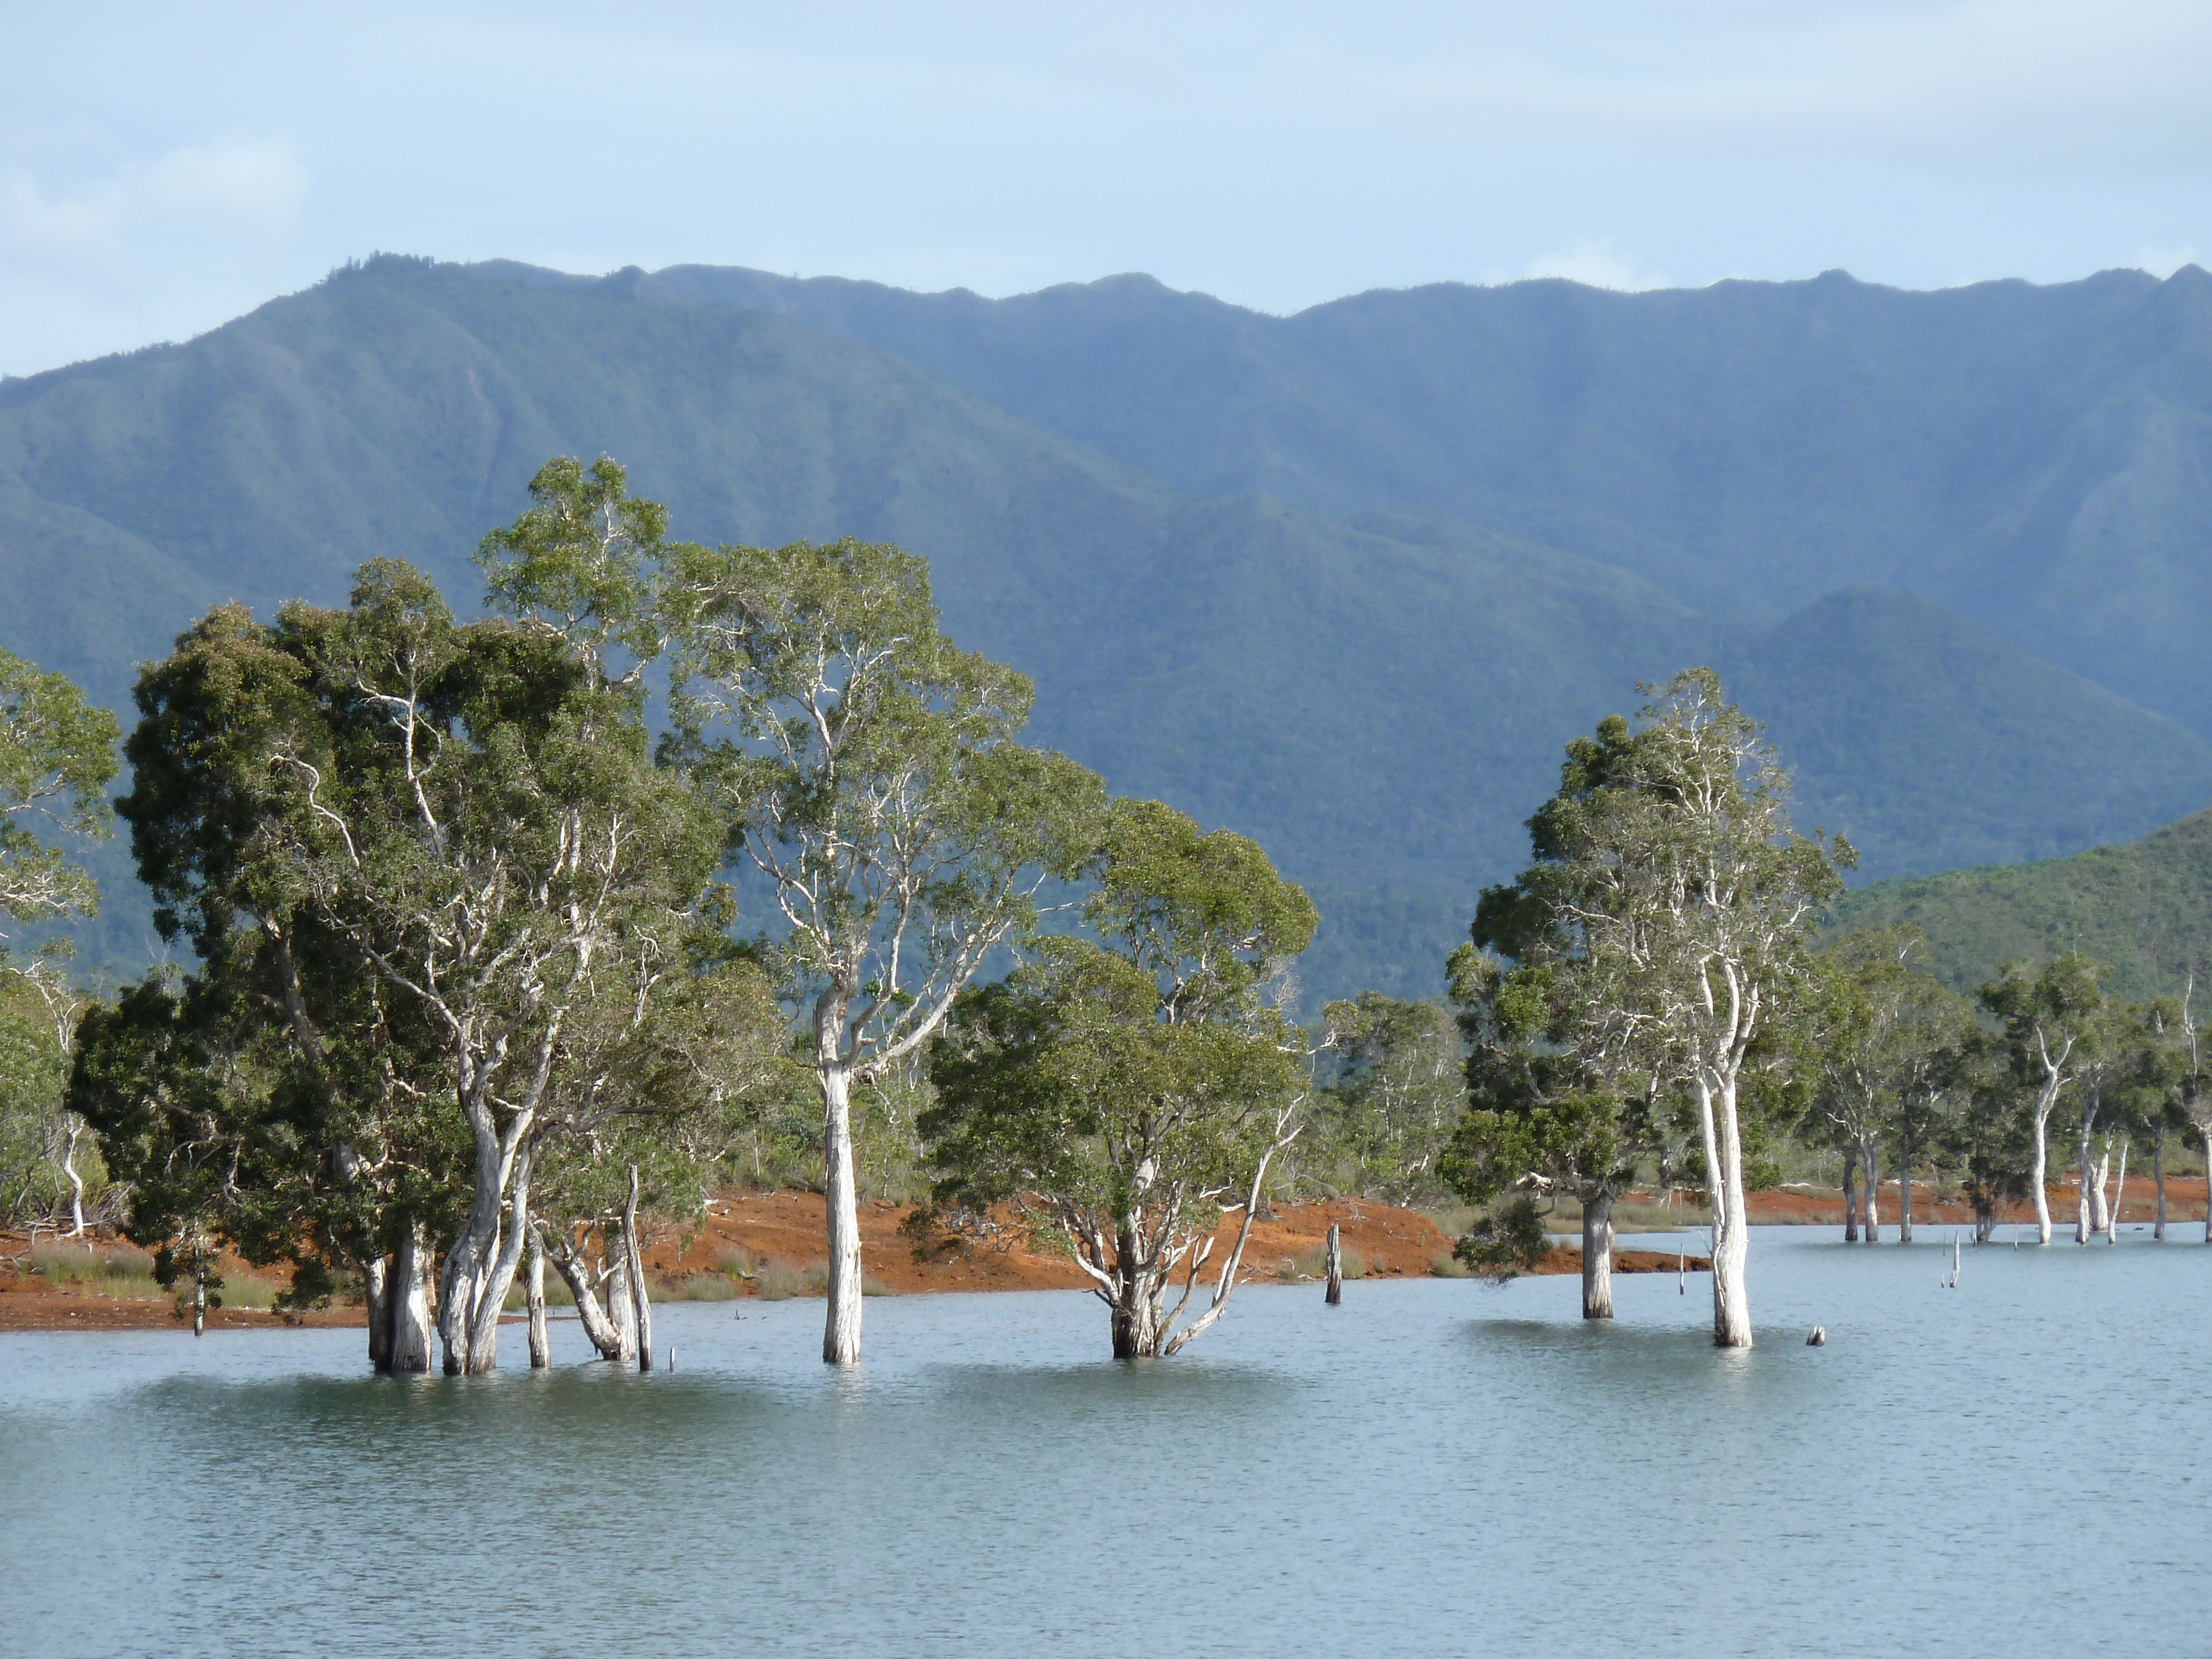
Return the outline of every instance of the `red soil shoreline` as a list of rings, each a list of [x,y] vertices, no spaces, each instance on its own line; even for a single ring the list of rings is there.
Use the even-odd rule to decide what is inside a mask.
[[[1338,1200],[1281,1207],[1255,1224],[1244,1259],[1243,1276],[1256,1284],[1311,1277],[1332,1222],[1367,1279],[1430,1277],[1452,1245],[1428,1216],[1364,1200]],[[871,1284],[890,1294],[1084,1288],[1090,1283],[1072,1261],[1018,1246],[941,1243],[918,1261],[914,1237],[900,1231],[912,1207],[876,1200],[861,1206],[863,1257]],[[716,1200],[700,1233],[662,1241],[646,1254],[649,1267],[664,1282],[720,1273],[739,1254],[756,1273],[766,1263],[796,1271],[823,1259],[824,1203],[817,1194],[732,1194]],[[180,1329],[168,1301],[123,1299],[57,1288],[0,1259],[0,1330]],[[1841,1191],[1788,1188],[1754,1193],[1748,1204],[1754,1224],[1842,1224]],[[210,1332],[281,1326],[361,1328],[361,1309],[340,1306],[283,1319],[266,1312],[224,1308],[209,1315]],[[1685,1226],[1675,1248],[1617,1248],[1613,1267],[1620,1273],[1675,1271],[1680,1255],[1694,1272],[1709,1265],[1687,1248],[1702,1238],[1700,1227]],[[2202,1227],[2207,1182],[2191,1176],[2166,1181],[2170,1226]],[[1971,1224],[1971,1210],[1954,1201],[1940,1201],[1916,1182],[1914,1224],[1930,1228]],[[2155,1210],[2153,1183],[2130,1176],[2119,1218],[2130,1224],[2149,1222]],[[1537,1270],[1543,1274],[1580,1273],[1580,1251],[1555,1247]],[[1881,1192],[1881,1220],[1884,1239],[1895,1238],[1897,1188],[1892,1182]],[[2071,1216],[2076,1199],[2071,1185],[2048,1191],[2054,1219]],[[28,1241],[21,1234],[0,1234],[0,1256],[28,1260]],[[1236,1226],[1230,1223],[1216,1238],[1216,1263],[1234,1246]],[[2033,1219],[2031,1207],[2020,1204],[2002,1217],[2008,1224]],[[733,1280],[738,1296],[758,1294],[758,1276]],[[1630,1202],[1651,1202],[1651,1194],[1631,1194]]]

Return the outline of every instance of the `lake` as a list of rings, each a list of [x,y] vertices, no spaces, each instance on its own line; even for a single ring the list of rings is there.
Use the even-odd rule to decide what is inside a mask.
[[[502,1335],[503,1374],[480,1380],[372,1378],[356,1332],[0,1334],[0,1495],[11,1538],[0,1590],[0,1650],[27,1656],[729,1654],[1054,1656],[1423,1653],[1711,1655],[2203,1652],[2212,1539],[2203,1522],[2212,1361],[2212,1249],[2191,1243],[1967,1248],[1960,1288],[1943,1290],[1949,1243],[1843,1247],[1838,1229],[1759,1229],[1751,1267],[1759,1347],[1726,1354],[1708,1346],[1709,1285],[1661,1275],[1617,1278],[1613,1325],[1583,1324],[1575,1280],[1352,1282],[1334,1310],[1315,1285],[1244,1287],[1220,1325],[1173,1361],[1127,1367],[1107,1360],[1104,1310],[1083,1292],[881,1297],[867,1304],[867,1364],[843,1376],[819,1364],[819,1301],[676,1304],[655,1312],[677,1369],[641,1377],[591,1364],[574,1325],[556,1325],[556,1369],[532,1376],[520,1327]]]

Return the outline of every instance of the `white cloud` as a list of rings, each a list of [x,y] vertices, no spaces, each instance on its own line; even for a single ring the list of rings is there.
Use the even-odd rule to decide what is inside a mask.
[[[289,141],[222,141],[170,149],[148,165],[130,166],[75,190],[49,191],[31,172],[20,170],[0,179],[0,252],[18,272],[28,269],[125,282],[147,257],[182,238],[197,246],[240,239],[264,244],[281,240],[297,225],[307,196],[308,175]]]
[[[1637,292],[1673,286],[1669,277],[1662,271],[1638,270],[1632,261],[1620,254],[1608,239],[1580,239],[1529,260],[1519,274],[1525,278],[1559,277],[1593,287],[1626,292]]]

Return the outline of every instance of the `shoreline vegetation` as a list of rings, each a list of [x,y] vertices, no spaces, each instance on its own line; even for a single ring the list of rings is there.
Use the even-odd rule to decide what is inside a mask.
[[[2009,964],[1969,1001],[1930,973],[1924,936],[1895,927],[1819,940],[1856,850],[1793,823],[1784,757],[1709,667],[1686,668],[1565,745],[1558,789],[1527,821],[1531,864],[1481,894],[1437,1003],[1366,992],[1310,1010],[1296,971],[1322,915],[1256,842],[1135,796],[1025,737],[1032,683],[945,636],[924,559],[854,538],[773,548],[685,543],[605,456],[550,459],[530,483],[531,508],[478,545],[486,611],[465,616],[402,560],[363,562],[346,607],[217,605],[140,674],[131,736],[65,679],[0,652],[0,912],[15,923],[94,913],[95,878],[22,826],[43,816],[90,843],[124,823],[163,939],[193,953],[106,994],[78,984],[64,947],[0,961],[0,1162],[21,1171],[6,1219],[27,1228],[5,1319],[271,1317],[358,1306],[375,1370],[495,1370],[501,1325],[526,1311],[530,1364],[549,1365],[548,1309],[568,1307],[603,1358],[651,1370],[653,1303],[821,1297],[825,1363],[859,1360],[866,1297],[953,1289],[1088,1287],[1105,1306],[1115,1358],[1170,1357],[1220,1320],[1238,1283],[1395,1277],[1579,1273],[1584,1319],[1611,1317],[1611,1273],[1684,1267],[1692,1240],[1705,1245],[1716,1346],[1751,1346],[1750,1226],[1840,1223],[1845,1243],[2033,1221],[2048,1246],[2072,1170],[2075,1240],[2114,1239],[2150,1177],[2159,1237],[2187,1208],[2191,1140],[2212,1141],[2212,1097],[2189,994],[2120,1003],[2087,957]]]
[[[659,1239],[642,1250],[654,1302],[775,1300],[823,1295],[823,1198],[810,1190],[726,1193],[710,1202],[702,1228]],[[190,1329],[190,1319],[155,1279],[146,1254],[104,1230],[80,1239],[0,1231],[0,1332]],[[1320,1287],[1328,1229],[1339,1228],[1347,1279],[1470,1276],[1452,1257],[1453,1233],[1468,1212],[1408,1210],[1361,1199],[1279,1205],[1255,1223],[1247,1249],[1250,1284]],[[917,1206],[879,1199],[861,1205],[860,1226],[869,1295],[902,1295],[1087,1288],[1083,1273],[1067,1258],[1033,1249],[1017,1236],[975,1242],[937,1233],[933,1243],[918,1243]],[[1710,1269],[1702,1250],[1703,1209],[1638,1191],[1616,1206],[1618,1234],[1653,1242],[1615,1248],[1612,1271],[1627,1274]],[[271,1310],[280,1281],[226,1259],[224,1305],[208,1315],[209,1329],[361,1328],[367,1310],[359,1298],[283,1316]],[[1845,1220],[1843,1189],[1801,1182],[1752,1193],[1747,1207],[1750,1224],[1841,1226]],[[1917,1243],[1936,1247],[1973,1224],[1972,1207],[1943,1185],[1915,1180]],[[2206,1182],[2202,1176],[2166,1177],[2167,1219],[2177,1243],[2187,1245],[2206,1212]],[[2121,1225],[2148,1225],[2156,1215],[2154,1181],[2131,1175],[2114,1218]],[[1531,1273],[1543,1277],[1580,1274],[1580,1249],[1553,1245]],[[2025,1200],[2006,1206],[2000,1225],[2033,1224],[2033,1206]],[[1551,1231],[1566,1233],[1579,1218],[1571,1204],[1562,1204]],[[2049,1188],[2053,1209],[2073,1202],[2070,1180]],[[1893,1218],[1897,1183],[1885,1182],[1885,1213]],[[1237,1231],[1233,1218],[1223,1224],[1224,1242]],[[1879,1243],[1896,1243],[1892,1220]]]

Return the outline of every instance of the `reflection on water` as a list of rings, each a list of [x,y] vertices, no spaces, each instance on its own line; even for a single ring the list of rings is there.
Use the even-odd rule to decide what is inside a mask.
[[[393,1381],[361,1375],[357,1333],[0,1336],[0,1503],[15,1524],[0,1596],[0,1650],[36,1655],[567,1653],[1158,1654],[1634,1650],[1645,1655],[2106,1650],[2194,1650],[2196,1589],[2212,1557],[2196,1516],[2207,1446],[2201,1387],[2212,1370],[2212,1253],[2201,1245],[1969,1251],[1960,1290],[1942,1290],[1949,1241],[1905,1250],[1770,1231],[1754,1246],[1759,1349],[1712,1351],[1707,1282],[1641,1274],[1616,1280],[1617,1322],[1584,1326],[1574,1281],[1360,1283],[1331,1311],[1316,1289],[1251,1285],[1218,1329],[1171,1363],[1107,1362],[1103,1312],[1082,1292],[872,1301],[867,1366],[842,1376],[817,1363],[819,1304],[672,1305],[655,1316],[677,1370],[641,1377],[590,1364],[573,1326],[557,1328],[555,1372]]]

